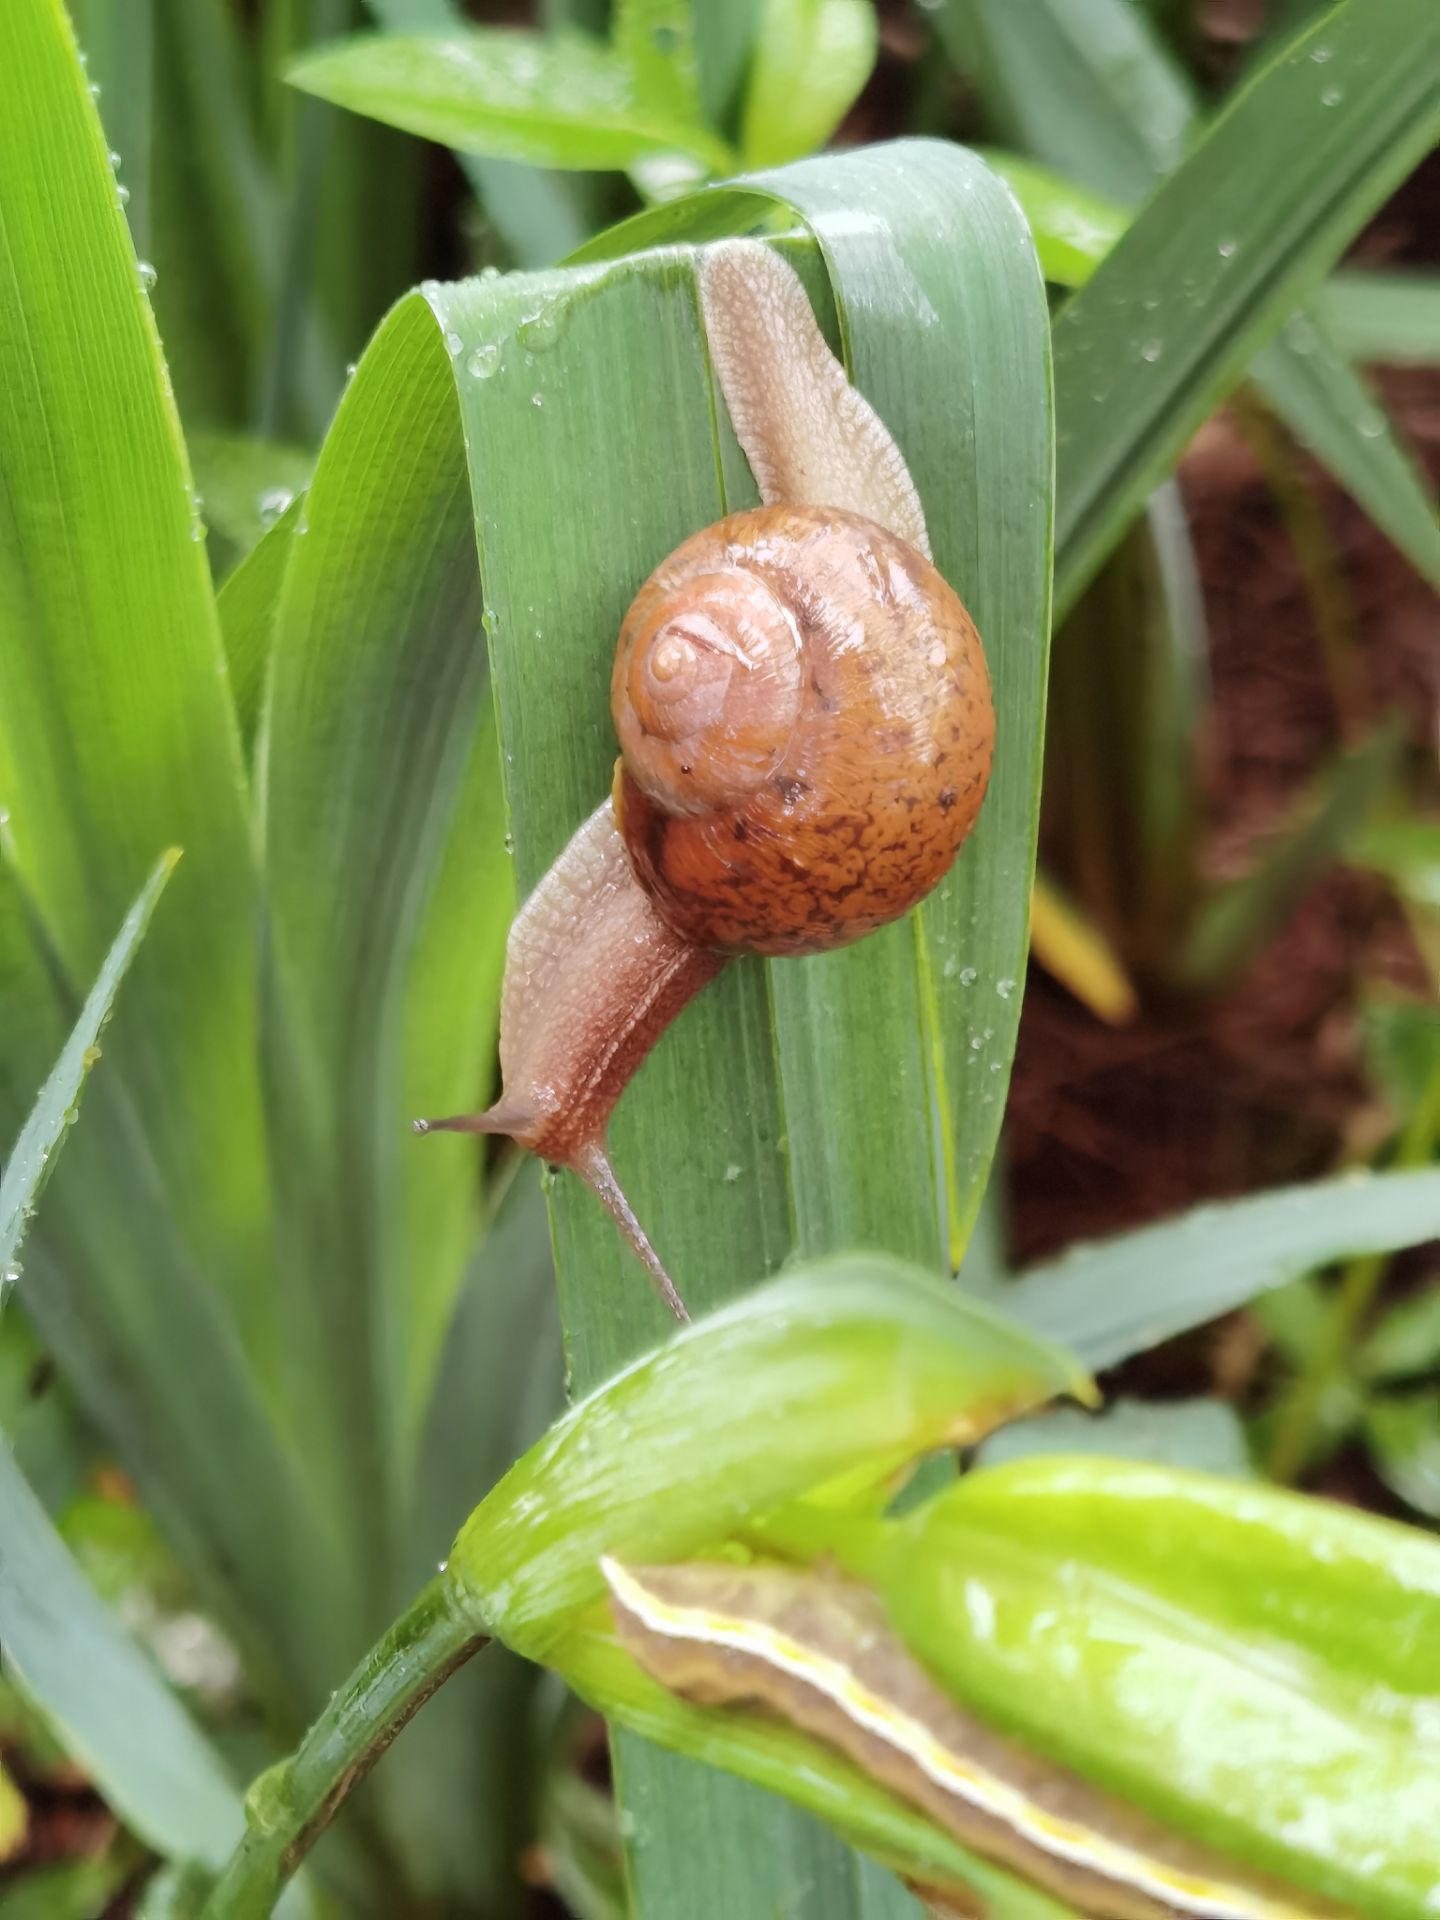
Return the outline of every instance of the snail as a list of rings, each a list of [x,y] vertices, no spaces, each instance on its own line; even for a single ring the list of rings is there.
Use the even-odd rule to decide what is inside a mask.
[[[507,945],[500,1023],[501,1098],[486,1113],[415,1122],[417,1129],[499,1133],[586,1180],[603,1201],[676,1317],[689,1316],[618,1183],[606,1152],[607,1121],[623,1089],[663,1030],[735,954],[806,955],[838,947],[906,913],[946,875],[986,794],[995,719],[981,641],[958,596],[933,565],[922,508],[898,446],[825,344],[798,276],[774,251],[754,240],[709,247],[697,265],[702,315],[715,373],[764,505],[732,514],[684,541],[642,585],[621,627],[612,680],[612,711],[621,749],[611,796],[584,823],[517,915]]]

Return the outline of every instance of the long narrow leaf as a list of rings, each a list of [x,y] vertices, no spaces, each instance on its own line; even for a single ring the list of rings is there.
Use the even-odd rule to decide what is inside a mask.
[[[1102,1368],[1228,1311],[1254,1297],[1331,1261],[1360,1254],[1390,1252],[1440,1236],[1440,1170],[1372,1175],[1357,1174],[1194,1210],[1180,1218],[1070,1252],[995,1289],[990,1298],[1046,1337],[1064,1341],[1091,1367]]]
[[[93,1592],[0,1439],[0,1644],[7,1666],[116,1814],[144,1841],[165,1856],[222,1865],[244,1825],[241,1798],[216,1754],[154,1669]]]
[[[931,511],[937,554],[958,580],[984,631],[1001,700],[1002,756],[982,833],[927,919],[928,979],[911,929],[897,927],[841,960],[776,967],[773,1004],[761,969],[741,965],[691,1009],[645,1067],[616,1117],[612,1143],[623,1180],[696,1307],[779,1264],[799,1219],[804,1245],[818,1249],[854,1238],[943,1258],[925,1089],[933,1085],[955,1118],[953,1227],[962,1238],[994,1140],[1023,969],[1044,663],[1048,447],[1042,285],[1010,202],[970,160],[950,149],[910,145],[758,181],[742,196],[717,195],[725,220],[791,193],[817,225],[838,291],[842,337],[905,447]],[[608,784],[608,640],[639,580],[680,538],[750,496],[728,435],[719,443],[687,262],[663,252],[612,268],[438,289],[431,294],[451,354],[469,446],[516,853],[522,885],[531,885]],[[649,1293],[590,1196],[564,1178],[555,1189],[557,1260],[575,1377],[582,1383],[617,1363],[662,1326]],[[728,1848],[710,1881],[676,1855],[692,1912],[743,1887],[757,1903],[778,1897],[788,1844],[716,1811],[707,1822]],[[645,1785],[646,1839],[635,1856],[663,1888],[683,1797],[710,1790],[676,1775],[674,1819],[662,1815],[659,1777]],[[864,1056],[843,1058],[834,1027],[848,1000],[866,1007]],[[866,243],[843,218],[852,201],[873,209]],[[917,330],[912,314],[950,313],[951,326]],[[839,1119],[846,1128],[827,1161],[820,1139]],[[830,1109],[805,1095],[818,1065]],[[800,1880],[821,1871],[808,1839]],[[953,223],[955,241],[936,246],[936,224]],[[436,1140],[426,1151],[459,1154],[462,1143]],[[957,460],[977,481],[956,489]],[[881,1141],[890,1174],[874,1174]]]
[[[98,1041],[118,989],[150,921],[151,916],[179,856],[172,852],[160,862],[124,920],[59,1058],[6,1161],[0,1184],[0,1307],[3,1303],[6,1284],[28,1221],[46,1177],[50,1163],[76,1113],[83,1080],[99,1054]]]
[[[363,38],[314,52],[292,66],[289,79],[307,92],[458,149],[554,167],[622,168],[655,153],[682,152],[723,168],[729,157],[725,144],[698,123],[665,113],[637,95],[629,63],[580,35],[538,35],[493,28],[446,41],[395,36]]]
[[[261,792],[279,993],[271,1029],[276,1127],[286,1142],[284,1204],[296,1263],[287,1294],[333,1488],[348,1511],[374,1587],[375,1627],[387,1614],[408,1468],[472,1231],[473,1166],[466,1158],[423,1150],[408,1131],[417,1080],[430,1101],[464,1106],[483,1094],[498,1007],[498,965],[509,909],[494,736],[490,729],[468,480],[455,428],[451,359],[419,304],[404,309],[350,384],[308,490],[275,617]],[[428,923],[441,948],[418,1007],[411,999]],[[437,885],[456,840],[443,920],[430,920]]]
[[[186,850],[166,914],[136,961],[123,1008],[105,1038],[109,1069],[85,1132],[65,1161],[25,1265],[26,1304],[86,1407],[108,1434],[211,1604],[254,1655],[256,1683],[277,1703],[276,1663],[297,1679],[307,1630],[327,1613],[328,1527],[307,1503],[300,1463],[285,1451],[258,1066],[254,954],[256,891],[246,789],[205,558],[172,403],[90,94],[58,0],[20,0],[0,11],[0,63],[13,109],[0,117],[0,356],[9,370],[0,397],[0,751],[15,863],[0,875],[0,944],[9,978],[0,1065],[6,1115],[17,1125],[74,1016],[73,980],[91,978],[133,893],[166,845]]]
[[[163,1854],[221,1863],[243,1825],[240,1798],[213,1752],[168,1689],[91,1590],[0,1437],[0,1651],[9,1672],[128,1826]],[[99,1034],[176,861],[172,854],[158,866],[123,922],[73,1029],[10,1155],[0,1185],[0,1298],[53,1159],[74,1119],[87,1073],[99,1055]]]
[[[1361,224],[1432,143],[1440,123],[1435,81],[1440,70],[1440,20],[1424,0],[1348,0],[1309,30],[1223,112],[1189,160],[1166,182],[1055,326],[1057,411],[1062,421],[1057,478],[1057,598],[1066,608],[1192,432],[1254,354],[1311,291]]]

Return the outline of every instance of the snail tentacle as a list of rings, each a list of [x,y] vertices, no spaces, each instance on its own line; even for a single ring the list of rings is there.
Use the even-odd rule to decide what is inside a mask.
[[[932,557],[923,508],[899,447],[869,401],[853,386],[823,337],[802,284],[793,269],[769,247],[755,240],[733,240],[706,249],[697,268],[703,317],[712,360],[733,426],[765,504],[805,505],[847,509],[890,529],[927,558]]]
[[[501,1098],[488,1112],[416,1123],[418,1131],[504,1133],[544,1160],[574,1170],[594,1189],[618,1223],[676,1318],[687,1318],[682,1302],[622,1193],[604,1148],[611,1110],[640,1062],[683,1006],[722,969],[725,960],[672,932],[634,876],[608,798],[585,822],[527,900],[511,929],[507,945],[500,1028]]]

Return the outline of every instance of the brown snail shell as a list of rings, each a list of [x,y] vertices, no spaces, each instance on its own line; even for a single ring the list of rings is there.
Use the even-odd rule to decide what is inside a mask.
[[[959,598],[930,562],[893,533],[860,515],[826,508],[778,505],[733,515],[684,542],[643,585],[623,624],[612,683],[612,708],[624,758],[615,793],[617,821],[638,878],[671,928],[698,944],[726,953],[807,954],[843,945],[906,913],[947,873],[983,801],[993,752],[994,711],[980,639]]]

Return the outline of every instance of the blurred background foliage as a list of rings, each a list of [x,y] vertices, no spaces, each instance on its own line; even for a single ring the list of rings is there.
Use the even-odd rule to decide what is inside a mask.
[[[1358,1168],[1423,1170],[1440,1158],[1440,174],[1396,117],[1348,172],[1318,142],[1314,199],[1295,212],[1297,256],[1329,220],[1343,225],[1347,196],[1371,195],[1322,272],[1262,339],[1258,300],[1188,360],[1157,322],[1134,360],[1100,373],[1121,323],[1073,300],[1137,221],[1180,226],[1185,168],[1216,116],[1326,10],[1305,0],[540,0],[531,8],[452,5],[452,0],[71,0],[188,451],[247,773],[284,754],[268,699],[279,597],[323,438],[386,311],[416,282],[544,268],[598,242],[617,220],[648,217],[637,236],[696,233],[678,197],[728,175],[918,133],[980,146],[1031,220],[1056,320],[1058,593],[1031,969],[1001,1150],[965,1272],[978,1286],[1097,1233],[1118,1232],[1218,1197]],[[291,1256],[333,1276],[288,1314],[249,1290],[268,1253],[240,1245],[260,1216],[240,1177],[190,1212],[158,1193],[196,1164],[178,1139],[136,1150],[133,1116],[96,1086],[93,1157],[72,1174],[90,1223],[37,1250],[33,1277],[113,1264],[113,1317],[77,1332],[81,1295],[56,1284],[47,1312],[13,1305],[0,1322],[0,1427],[27,1482],[94,1586],[245,1777],[295,1733],[335,1673],[316,1652],[342,1620],[348,1659],[562,1398],[564,1363],[538,1179],[503,1158],[403,1202],[425,1213],[435,1273],[412,1297],[376,1254],[368,1297],[400,1324],[392,1557],[362,1595],[342,1557],[279,1629],[275,1587],[293,1577],[296,1512],[231,1514],[199,1542],[177,1523],[188,1498],[220,1505],[255,1460],[273,1471],[269,1420],[303,1448],[292,1388],[312,1356],[352,1340],[368,1356],[346,1289],[383,1213],[343,1219],[383,1151],[368,1136],[376,1112],[434,1102],[400,1063],[450,1051],[458,1103],[489,1070],[500,945],[512,893],[498,801],[498,747],[483,729],[456,781],[469,827],[452,857],[484,869],[473,944],[411,926],[403,992],[366,931],[399,895],[356,892],[351,970],[335,977],[320,944],[273,959],[305,976],[324,1058],[302,1057],[223,959],[203,1029],[212,1066],[265,1031],[264,1086],[229,1087],[227,1128],[296,1087],[298,1141],[270,1138],[267,1203],[296,1230]],[[1299,1482],[1424,1525],[1440,1522],[1440,1290],[1433,1248],[1329,1260],[1200,1330],[1126,1360],[1093,1433],[1114,1451]],[[621,1912],[617,1829],[596,1725],[552,1681],[498,1659],[451,1690],[410,1738],[416,1754],[335,1878],[467,1887],[477,1912]],[[0,1683],[0,1916],[131,1911],[154,1861],[18,1686]],[[24,846],[5,871],[3,970],[19,1010],[2,1062],[6,1125],[16,1135],[104,941],[78,912],[67,922],[73,873],[36,889]],[[238,1336],[182,1314],[192,1404],[168,1421],[120,1387],[118,1354],[174,1333],[195,1245],[238,1302]],[[260,938],[246,877],[249,825],[238,802],[211,832],[216,955]],[[1263,156],[1213,209],[1197,280],[1213,275],[1217,310],[1250,255],[1247,203],[1262,199]],[[338,648],[367,597],[384,595],[386,551],[372,519],[310,564],[358,583],[333,615]],[[325,870],[302,824],[320,809],[302,782],[272,787],[299,900]],[[1066,435],[1114,414],[1116,464],[1134,459],[1135,497],[1095,501],[1096,438],[1072,471]],[[336,1199],[325,1218],[295,1208],[282,1174],[327,1166]],[[429,578],[423,613],[437,634],[471,614],[463,589]],[[126,1056],[152,1097],[187,1043]],[[410,495],[410,532],[455,505],[439,481]],[[368,1414],[342,1404],[326,1411],[337,1444],[361,1446]],[[274,1536],[227,1608],[237,1542]],[[355,816],[355,873],[393,824]],[[320,1484],[354,1493],[353,1461],[319,1462]],[[348,458],[342,430],[326,443],[336,499]],[[454,688],[472,717],[489,700],[482,676]],[[223,762],[228,720],[190,740]],[[193,620],[201,586],[178,589],[171,614]],[[1305,42],[1326,103],[1328,46]],[[271,1595],[268,1644],[243,1639]],[[195,1078],[175,1133],[209,1094]]]

